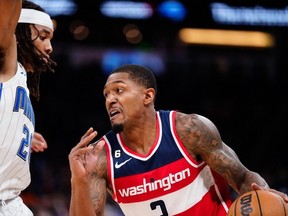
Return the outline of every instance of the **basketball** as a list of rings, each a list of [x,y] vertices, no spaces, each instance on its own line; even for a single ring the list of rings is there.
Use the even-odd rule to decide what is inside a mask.
[[[267,191],[259,190],[255,190],[257,191],[250,191],[239,196],[232,204],[229,209],[227,216],[288,216],[288,204],[279,196],[271,192]]]

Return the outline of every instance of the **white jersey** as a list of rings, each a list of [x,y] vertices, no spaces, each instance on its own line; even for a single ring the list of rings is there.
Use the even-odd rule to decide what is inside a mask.
[[[27,75],[25,70],[22,65],[18,62],[18,68],[14,77],[6,82],[0,84],[0,201],[3,201],[14,198],[20,194],[30,183],[31,180],[29,167],[31,150],[31,144],[34,131],[35,121],[34,113],[29,96],[29,91],[27,85]]]

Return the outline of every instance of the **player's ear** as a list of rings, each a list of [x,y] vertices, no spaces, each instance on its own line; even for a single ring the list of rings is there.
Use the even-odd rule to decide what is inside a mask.
[[[153,88],[149,88],[145,90],[145,95],[144,104],[147,105],[151,103],[153,103],[155,95],[155,90]]]

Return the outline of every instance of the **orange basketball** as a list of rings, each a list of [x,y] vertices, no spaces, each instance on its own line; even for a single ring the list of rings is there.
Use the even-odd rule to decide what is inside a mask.
[[[280,196],[268,191],[259,190],[255,191],[250,191],[240,196],[234,201],[229,209],[227,216],[288,216],[288,205]]]

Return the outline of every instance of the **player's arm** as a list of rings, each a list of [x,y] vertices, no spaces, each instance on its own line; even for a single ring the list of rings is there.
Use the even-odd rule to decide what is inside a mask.
[[[193,114],[189,115],[178,113],[176,123],[177,131],[182,141],[188,150],[192,157],[200,160],[204,160],[206,163],[212,169],[224,177],[233,189],[240,194],[250,191],[252,183],[256,183],[264,188],[269,188],[269,187],[265,180],[258,174],[247,169],[241,162],[233,150],[223,143],[217,128],[210,120],[202,116]]]
[[[107,170],[107,163],[105,151],[104,147],[104,141],[100,141],[97,145],[93,145],[87,146],[98,133],[91,128],[90,128],[81,139],[79,143],[72,149],[69,155],[69,162],[71,173],[71,196],[69,212],[70,212],[69,216],[77,216],[84,215],[91,216],[95,215],[99,216],[99,215],[103,216],[106,201],[107,191],[107,184],[106,180]]]
[[[94,179],[91,179],[86,182],[77,181],[71,180],[71,188],[72,186],[71,195],[70,208],[69,210],[70,214],[68,215],[73,216],[79,216],[83,215],[92,216],[104,216],[104,212],[107,194],[106,185],[106,180],[92,177]]]
[[[16,43],[16,41],[14,37],[14,33],[17,25],[21,10],[22,5],[22,1],[20,0],[0,0],[0,6],[1,10],[0,17],[0,50],[6,49],[10,47],[14,39]]]

